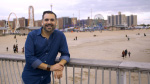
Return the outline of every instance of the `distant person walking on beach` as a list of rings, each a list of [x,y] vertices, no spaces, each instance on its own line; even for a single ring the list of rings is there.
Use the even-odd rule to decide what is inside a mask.
[[[24,46],[22,49],[22,53],[24,53]]]
[[[125,57],[126,57],[128,52],[126,48],[125,53]]]
[[[124,49],[122,52],[122,56],[124,60],[125,53]]]
[[[131,54],[129,50],[128,54],[130,58],[130,56]]]
[[[14,53],[16,53],[16,45],[14,43],[13,48]]]
[[[18,44],[16,44],[16,51],[18,54]]]
[[[77,36],[73,39],[76,40],[77,40]]]
[[[6,47],[7,52],[8,51],[8,47]]]
[[[14,37],[15,40],[16,36],[16,34]]]
[[[77,41],[77,37],[76,35],[76,39]]]
[[[144,35],[145,36],[146,36],[145,32]]]
[[[39,29],[31,31],[28,35],[25,44],[25,57],[26,63],[24,69],[22,73],[22,77],[24,84],[51,84],[51,71],[55,72],[54,73],[54,77],[59,79],[62,78],[63,68],[64,70],[64,65],[70,60],[70,56],[69,52],[66,38],[63,32],[59,31],[60,30],[55,30],[57,22],[57,17],[55,13],[51,11],[44,11],[42,17],[42,27]],[[59,52],[61,53],[60,55],[59,62],[57,63],[55,63],[56,58]]]
[[[129,36],[128,38],[128,42],[130,40]]]

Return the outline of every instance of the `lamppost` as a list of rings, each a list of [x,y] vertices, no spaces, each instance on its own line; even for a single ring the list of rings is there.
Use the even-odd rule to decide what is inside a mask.
[[[75,22],[74,13],[73,15],[73,23],[75,29]]]
[[[51,8],[51,12],[52,10],[52,4],[50,6]]]

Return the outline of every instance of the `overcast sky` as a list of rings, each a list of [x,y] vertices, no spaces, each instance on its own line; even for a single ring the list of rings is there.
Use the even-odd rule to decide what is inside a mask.
[[[52,10],[56,13],[58,17],[73,17],[73,13],[75,18],[76,17],[79,18],[79,9],[80,11],[80,19],[87,19],[87,17],[91,17],[91,8],[92,10],[92,17],[93,19],[96,14],[102,14],[105,20],[107,19],[107,16],[114,15],[118,15],[118,13],[119,11],[127,16],[132,15],[130,14],[137,15],[138,24],[143,24],[141,23],[150,24],[150,0],[1,0],[0,5],[0,20],[2,19],[7,20],[10,13],[12,12],[16,13],[17,17],[23,17],[28,18],[28,9],[31,4],[34,8],[34,18],[35,20],[39,20],[43,17],[42,16],[43,11],[47,10],[51,10],[50,4],[51,5],[52,3],[53,7]],[[11,15],[11,20],[14,16],[15,15]]]

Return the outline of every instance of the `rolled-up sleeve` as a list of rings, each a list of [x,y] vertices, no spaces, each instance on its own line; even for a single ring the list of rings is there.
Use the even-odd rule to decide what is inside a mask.
[[[33,67],[34,69],[38,67],[42,62],[42,61],[38,59],[33,55],[35,55],[34,50],[34,39],[32,38],[34,38],[31,33],[29,33],[26,40],[25,47],[25,53],[26,63],[27,63]]]
[[[70,54],[68,48],[67,42],[66,38],[64,34],[62,34],[61,39],[61,41],[59,51],[61,54],[60,59],[58,60],[62,60],[63,59],[67,61],[68,63],[70,60]]]

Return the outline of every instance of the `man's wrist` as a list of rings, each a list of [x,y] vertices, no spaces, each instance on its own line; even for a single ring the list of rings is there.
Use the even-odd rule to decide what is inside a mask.
[[[47,71],[51,71],[51,65],[47,65]]]

